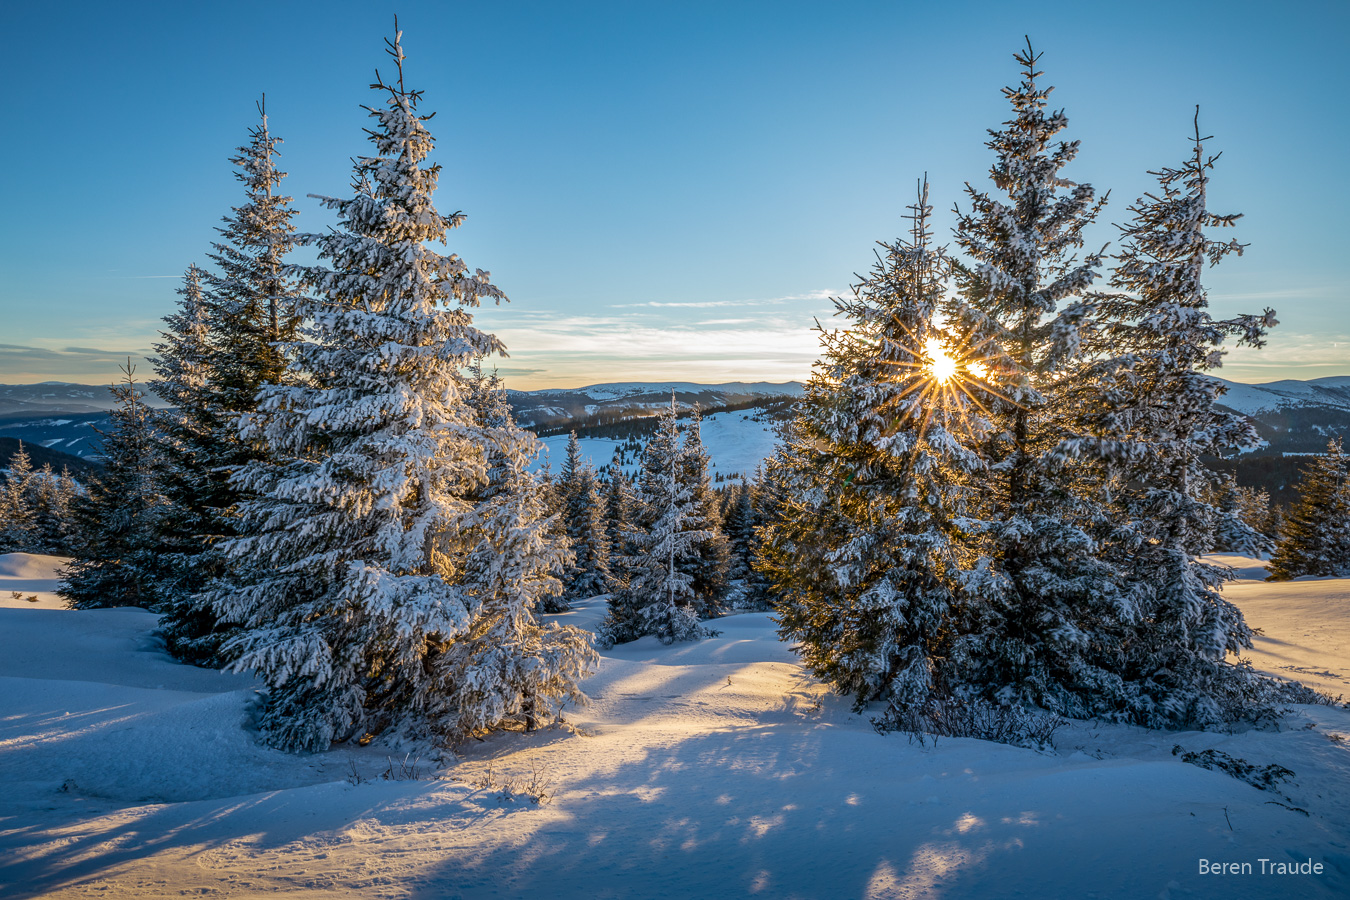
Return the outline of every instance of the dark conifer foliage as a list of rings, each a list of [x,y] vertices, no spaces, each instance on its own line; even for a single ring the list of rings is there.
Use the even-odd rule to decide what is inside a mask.
[[[912,209],[909,239],[882,245],[872,272],[855,287],[853,297],[834,301],[845,326],[822,334],[823,354],[766,479],[782,491],[764,529],[758,565],[776,594],[783,637],[797,641],[808,667],[862,704],[882,698],[891,710],[924,704],[933,693],[948,694],[965,686],[967,658],[957,640],[971,605],[968,593],[978,575],[962,567],[972,551],[967,534],[977,523],[956,524],[969,508],[966,485],[981,463],[967,442],[985,426],[954,379],[970,377],[966,371],[939,372],[940,336],[933,320],[946,286],[947,266],[942,251],[932,246],[926,183]]]
[[[1270,580],[1285,580],[1301,576],[1350,576],[1350,464],[1340,440],[1330,441],[1325,455],[1314,458],[1304,471],[1299,488],[1299,501],[1290,512],[1284,524],[1284,534],[1271,561]]]
[[[728,589],[728,570],[730,566],[730,545],[723,531],[719,500],[710,475],[710,458],[701,438],[702,414],[696,407],[682,431],[683,438],[680,455],[680,482],[690,490],[690,499],[704,535],[698,542],[696,552],[681,562],[681,569],[690,576],[696,609],[703,618],[714,617],[722,612],[722,601]]]
[[[137,606],[148,608],[156,606],[156,576],[160,570],[158,532],[165,505],[153,431],[153,415],[134,379],[134,368],[128,361],[122,382],[112,388],[119,405],[111,412],[112,430],[102,433],[104,469],[71,504],[77,537],[74,560],[63,571],[58,593],[72,608]]]
[[[264,102],[257,104],[261,122],[250,130],[250,140],[229,160],[236,168],[235,177],[244,185],[245,201],[224,218],[211,258],[217,271],[204,273],[215,354],[212,369],[212,392],[220,409],[236,414],[255,410],[257,393],[263,385],[280,383],[287,373],[283,347],[295,339],[300,321],[296,306],[298,290],[284,260],[295,244],[292,200],[277,190],[287,174],[276,167],[282,141],[270,133]]]
[[[1014,115],[986,143],[996,156],[989,174],[996,194],[966,187],[971,209],[959,215],[954,237],[964,254],[956,269],[958,294],[944,310],[959,344],[980,358],[985,375],[977,393],[992,425],[979,451],[987,463],[976,487],[982,565],[971,591],[983,599],[957,648],[982,692],[1005,702],[1032,702],[1061,713],[1090,714],[1103,673],[1084,652],[1126,608],[1116,571],[1101,558],[1090,527],[1102,518],[1092,493],[1073,490],[1078,473],[1061,445],[1070,434],[1058,393],[1063,379],[1082,360],[1082,340],[1094,310],[1087,294],[1100,274],[1102,252],[1079,256],[1086,228],[1095,220],[1104,202],[1091,185],[1068,180],[1062,170],[1078,156],[1079,142],[1058,140],[1068,118],[1048,105],[1052,88],[1042,85],[1037,55],[1029,45],[1015,57],[1024,72],[1020,84],[1004,89]]]
[[[592,466],[581,459],[579,442],[574,431],[570,437],[559,486],[565,508],[567,534],[574,560],[567,573],[564,594],[570,598],[584,598],[606,593],[613,587],[610,557],[610,539],[606,525],[605,504],[602,487]]]
[[[232,631],[230,623],[218,622],[213,609],[199,593],[224,572],[224,559],[213,544],[233,532],[231,517],[239,492],[228,482],[232,464],[238,464],[241,454],[235,419],[240,410],[226,410],[216,389],[216,374],[224,351],[216,338],[214,313],[202,290],[203,271],[193,264],[185,273],[178,311],[165,318],[166,327],[153,362],[159,377],[153,389],[171,408],[156,413],[155,450],[160,460],[161,486],[166,503],[158,520],[159,566],[155,579],[156,605],[162,614],[161,633],[170,652],[179,659],[201,665],[220,665],[219,647]]]
[[[249,140],[230,160],[245,191],[244,201],[227,215],[211,256],[216,272],[190,267],[186,274],[178,312],[167,317],[154,362],[159,379],[153,389],[171,408],[158,416],[159,450],[162,457],[167,510],[161,521],[163,554],[157,579],[158,606],[163,613],[161,632],[169,649],[177,658],[200,664],[223,664],[220,648],[235,630],[235,623],[218,621],[216,610],[202,593],[225,573],[227,563],[218,545],[236,534],[237,507],[245,495],[230,476],[264,456],[258,443],[240,437],[239,419],[256,411],[258,390],[288,378],[283,348],[296,339],[298,290],[285,270],[284,258],[294,245],[291,200],[277,190],[285,175],[276,165],[281,140],[270,133],[265,106],[259,102],[260,123],[250,130]]]
[[[625,535],[633,551],[625,557],[626,586],[610,595],[608,615],[596,633],[602,647],[629,641],[652,634],[665,643],[697,639],[710,634],[699,622],[701,605],[690,569],[702,559],[701,549],[711,536],[695,497],[694,487],[687,482],[687,461],[683,452],[673,396],[671,406],[660,413],[656,432],[643,451],[636,506],[631,528]]]
[[[1121,292],[1096,296],[1098,330],[1092,341],[1100,359],[1080,372],[1064,403],[1085,415],[1084,429],[1095,436],[1072,444],[1104,466],[1101,488],[1112,501],[1104,551],[1127,586],[1128,601],[1111,642],[1100,647],[1101,662],[1115,677],[1099,686],[1101,711],[1151,726],[1211,725],[1222,721],[1259,687],[1248,669],[1228,663],[1227,656],[1251,645],[1251,634],[1239,610],[1218,592],[1229,572],[1199,559],[1216,547],[1254,556],[1270,544],[1242,519],[1236,499],[1216,506],[1207,501],[1217,484],[1236,495],[1236,485],[1208,470],[1203,459],[1256,446],[1258,438],[1248,420],[1215,407],[1223,388],[1205,373],[1220,366],[1226,340],[1261,347],[1266,329],[1276,324],[1272,311],[1217,321],[1209,314],[1203,271],[1244,248],[1235,240],[1219,240],[1210,233],[1234,226],[1239,216],[1212,213],[1206,195],[1216,157],[1206,157],[1197,113],[1191,153],[1180,167],[1154,171],[1159,187],[1135,202],[1111,284]]]
[[[0,484],[0,553],[23,552],[34,552],[39,539],[38,511],[34,508],[35,478],[29,456],[21,443],[18,450],[11,458],[3,480]]]

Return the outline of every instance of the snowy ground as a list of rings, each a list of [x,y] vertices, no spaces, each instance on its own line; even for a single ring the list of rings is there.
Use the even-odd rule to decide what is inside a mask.
[[[735,410],[712,413],[704,417],[699,433],[711,461],[710,474],[730,478],[738,474],[751,478],[759,465],[774,452],[777,440],[772,422],[754,416],[757,410]],[[583,459],[599,470],[609,465],[615,449],[623,442],[612,439],[586,436],[578,438]],[[562,434],[542,438],[547,452],[541,454],[533,468],[537,469],[549,460],[555,474],[561,472],[570,435]],[[631,460],[625,470],[632,476],[638,469],[637,460]],[[688,424],[687,420],[681,420],[682,427]]]
[[[149,636],[154,617],[136,610],[72,611],[45,608],[45,602],[4,602],[0,622],[0,895],[84,897],[248,896],[287,891],[314,897],[862,897],[1027,898],[1345,897],[1350,888],[1350,710],[1298,706],[1277,732],[1165,733],[1079,722],[1059,733],[1053,754],[952,738],[922,747],[896,735],[882,737],[800,669],[764,614],[727,618],[717,639],[666,648],[648,638],[610,651],[587,686],[594,703],[570,717],[580,730],[499,735],[414,780],[381,779],[390,762],[371,749],[295,757],[258,747],[247,728],[253,688],[248,679],[174,664]],[[1280,585],[1238,583],[1229,592],[1265,632],[1254,660],[1260,667],[1337,688],[1350,671],[1350,581],[1322,580]],[[1215,748],[1257,764],[1279,763],[1296,773],[1276,794],[1180,761],[1170,750],[1178,743],[1187,750]],[[0,594],[51,590],[51,558],[0,556]],[[1260,875],[1261,859],[1287,863],[1309,859],[1324,866],[1323,875]],[[1252,864],[1253,874],[1199,876],[1201,859]],[[561,618],[586,627],[598,621],[604,602],[596,599]]]

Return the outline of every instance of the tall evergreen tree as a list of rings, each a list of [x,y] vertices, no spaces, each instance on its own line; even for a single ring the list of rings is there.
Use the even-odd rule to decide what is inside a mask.
[[[134,379],[134,367],[127,361],[122,382],[111,389],[119,405],[111,412],[112,428],[102,433],[103,470],[89,482],[87,493],[77,497],[73,505],[73,520],[77,535],[73,561],[62,570],[58,593],[73,609],[128,606],[153,607],[156,601],[155,580],[159,568],[158,521],[164,507],[154,432],[154,417]]]
[[[255,498],[242,503],[242,535],[226,544],[238,581],[213,592],[219,613],[247,629],[231,642],[239,667],[256,670],[270,687],[260,725],[274,746],[314,749],[364,733],[423,728],[446,741],[494,723],[484,710],[538,709],[575,690],[579,643],[569,636],[523,662],[519,655],[543,640],[521,598],[537,599],[553,573],[538,540],[536,501],[516,488],[485,496],[496,470],[523,469],[522,455],[537,446],[510,429],[489,427],[467,398],[473,388],[462,370],[503,346],[473,324],[470,308],[505,297],[485,272],[433,249],[465,216],[439,214],[432,203],[440,166],[424,164],[434,143],[418,110],[422,93],[405,88],[401,32],[388,45],[399,78],[371,85],[385,97],[383,106],[365,107],[376,124],[367,131],[377,153],[356,160],[352,197],[322,201],[340,217],[337,229],[298,240],[317,247],[322,264],[292,269],[318,294],[296,308],[309,324],[285,355],[305,378],[265,386],[243,437],[259,440],[280,463],[254,462],[244,468],[236,483]],[[501,652],[534,672],[504,672],[506,656],[469,649],[508,636]]]
[[[633,531],[637,502],[632,483],[622,468],[620,451],[616,449],[615,458],[610,464],[605,489],[605,527],[610,549],[611,590],[625,587],[629,581],[629,571],[635,552],[630,536]]]
[[[0,553],[23,552],[33,552],[38,541],[38,519],[32,501],[34,478],[30,458],[20,441],[18,450],[11,458],[3,481],[0,485]]]
[[[570,554],[571,546],[568,525],[568,507],[561,481],[552,471],[551,459],[546,458],[536,475],[547,524],[547,531],[549,542],[568,552],[569,566],[575,557]],[[570,609],[567,592],[563,590],[546,596],[542,600],[537,612],[546,613],[560,613]]]
[[[216,352],[212,367],[212,391],[220,408],[236,415],[254,410],[260,387],[281,382],[288,366],[282,348],[295,340],[300,322],[297,305],[299,293],[284,261],[296,242],[291,198],[277,191],[286,174],[278,169],[276,161],[282,141],[270,133],[264,102],[258,104],[260,124],[250,129],[249,144],[239,148],[230,161],[236,168],[235,176],[245,187],[245,201],[225,216],[211,257],[217,272],[204,274],[209,291],[206,295]]]
[[[710,476],[710,458],[701,440],[702,412],[696,407],[683,431],[680,459],[680,481],[690,490],[690,498],[705,536],[698,541],[697,552],[682,563],[682,570],[691,577],[696,607],[702,617],[710,617],[720,613],[727,588],[727,574],[730,564],[730,547],[722,528],[719,499]]]
[[[1099,683],[1110,677],[1091,661],[1088,647],[1110,639],[1102,631],[1127,610],[1116,570],[1101,558],[1092,530],[1104,518],[1090,493],[1074,493],[1075,465],[1062,443],[1070,435],[1056,391],[1080,358],[1083,330],[1093,310],[1085,295],[1099,274],[1100,252],[1077,258],[1085,230],[1103,205],[1090,185],[1068,181],[1062,170],[1078,156],[1078,141],[1054,141],[1068,123],[1064,113],[1046,108],[1052,88],[1040,86],[1037,55],[1029,46],[1015,57],[1024,69],[1020,85],[1003,89],[1014,114],[986,143],[996,156],[989,174],[998,196],[966,186],[971,209],[958,215],[955,237],[965,256],[957,265],[957,294],[944,310],[964,352],[976,354],[984,376],[977,391],[992,426],[980,450],[987,463],[977,487],[981,540],[980,583],[969,588],[983,599],[953,652],[966,660],[971,681],[1002,702],[1031,702],[1067,714],[1090,714]]]
[[[161,486],[166,502],[159,520],[160,557],[155,589],[161,616],[160,632],[173,656],[197,664],[221,664],[219,648],[232,632],[230,624],[218,621],[215,609],[201,594],[213,580],[223,574],[225,560],[216,543],[233,534],[232,511],[239,493],[229,482],[231,468],[240,464],[246,452],[238,437],[234,418],[247,409],[225,407],[225,397],[217,393],[217,373],[226,352],[217,338],[219,310],[203,295],[202,284],[205,273],[194,264],[186,270],[177,311],[164,319],[167,327],[155,345],[156,393],[170,408],[157,412],[156,449],[162,461]],[[236,393],[233,400],[243,402],[243,396]]]
[[[156,349],[157,393],[171,405],[160,417],[161,449],[166,461],[164,487],[169,507],[162,519],[162,568],[156,580],[163,616],[160,629],[172,654],[194,663],[222,663],[218,650],[234,626],[218,621],[215,609],[201,593],[223,573],[226,562],[218,544],[235,534],[235,518],[241,490],[229,478],[242,467],[261,458],[258,444],[240,439],[237,420],[257,410],[258,388],[287,378],[282,348],[296,339],[298,291],[286,271],[284,258],[294,245],[291,199],[276,190],[286,175],[275,165],[281,140],[270,133],[264,103],[257,104],[261,122],[250,130],[249,140],[230,160],[246,196],[225,218],[211,256],[216,272],[189,267],[178,312],[164,319],[168,327]]]
[[[46,463],[33,479],[32,504],[36,526],[34,552],[59,555],[69,555],[74,551],[71,505],[77,493],[75,481],[65,468],[59,476]]]
[[[627,585],[610,596],[608,613],[596,633],[602,647],[630,641],[645,635],[654,635],[664,643],[697,639],[710,633],[700,625],[693,577],[686,571],[688,561],[699,558],[699,547],[709,536],[689,485],[683,482],[685,463],[682,452],[674,397],[670,407],[659,414],[657,428],[643,451],[638,497],[638,507],[633,529],[625,535],[634,550],[626,562]]]
[[[441,645],[433,658],[436,706],[427,713],[453,742],[513,720],[529,730],[561,711],[562,702],[585,703],[577,683],[597,661],[590,634],[576,627],[540,623],[536,613],[564,591],[559,576],[569,569],[572,553],[565,541],[552,540],[552,525],[542,485],[527,469],[543,447],[536,437],[517,426],[497,375],[486,376],[474,365],[468,400],[487,439],[487,479],[475,496],[481,528],[478,542],[468,554],[463,574],[466,592],[476,601],[467,632]]]
[[[1301,576],[1350,576],[1350,462],[1339,439],[1328,443],[1327,454],[1315,458],[1303,471],[1298,500],[1285,521],[1285,532],[1270,563],[1270,580],[1286,580]]]
[[[566,578],[565,595],[572,598],[582,598],[607,593],[612,585],[610,569],[610,541],[605,525],[604,499],[593,467],[582,459],[577,433],[571,432],[560,485],[565,507],[567,531],[574,559]]]
[[[1097,297],[1100,330],[1094,341],[1103,352],[1069,399],[1084,413],[1092,438],[1075,443],[1106,464],[1105,488],[1114,510],[1106,552],[1130,584],[1128,614],[1119,617],[1120,634],[1103,648],[1103,662],[1120,681],[1102,684],[1101,711],[1154,727],[1214,724],[1227,718],[1256,685],[1248,669],[1226,663],[1227,655],[1251,646],[1251,633],[1238,609],[1218,592],[1231,573],[1200,558],[1218,543],[1233,552],[1257,553],[1268,542],[1241,519],[1238,510],[1213,506],[1204,499],[1219,477],[1206,468],[1204,458],[1257,445],[1257,434],[1245,418],[1216,408],[1223,386],[1204,372],[1219,367],[1227,338],[1260,347],[1266,329],[1275,324],[1272,311],[1217,321],[1209,313],[1202,272],[1243,247],[1235,241],[1215,240],[1208,231],[1233,226],[1239,216],[1213,214],[1206,203],[1212,159],[1205,156],[1197,112],[1192,152],[1182,167],[1157,171],[1158,189],[1135,202],[1111,283],[1121,292]]]
[[[947,282],[946,258],[932,246],[926,183],[912,209],[910,239],[883,245],[871,274],[854,287],[853,298],[834,301],[847,327],[822,333],[823,353],[770,471],[787,489],[783,508],[765,529],[759,565],[780,597],[778,608],[783,636],[798,643],[807,666],[861,704],[884,698],[892,711],[923,704],[935,690],[950,695],[965,679],[957,636],[968,607],[971,576],[965,569],[971,549],[957,519],[968,512],[964,486],[981,463],[966,442],[980,423],[955,380],[967,374],[940,368],[946,356],[933,320]]]
[[[743,477],[730,483],[726,490],[727,499],[723,516],[724,528],[729,547],[729,566],[727,572],[730,579],[744,581],[750,577],[755,545],[754,531],[756,520],[751,487]]]

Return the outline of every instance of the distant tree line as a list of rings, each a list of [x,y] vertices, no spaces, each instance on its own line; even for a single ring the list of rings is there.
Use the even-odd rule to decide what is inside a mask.
[[[581,437],[591,437],[625,441],[648,439],[658,430],[660,412],[647,407],[627,407],[621,410],[603,411],[564,422],[529,426],[530,430],[542,437],[573,433]],[[773,397],[748,400],[697,408],[701,415],[755,409],[759,417],[769,419],[785,419],[791,415],[795,400],[789,397]],[[677,418],[684,419],[694,415],[694,407],[683,407],[677,409]]]

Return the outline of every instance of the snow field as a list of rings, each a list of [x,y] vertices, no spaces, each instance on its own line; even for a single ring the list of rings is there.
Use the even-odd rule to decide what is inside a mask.
[[[57,570],[66,562],[66,558],[46,555],[13,553],[0,555],[0,609],[11,608],[64,609],[64,604],[55,593]],[[28,601],[29,596],[37,596],[37,601]],[[16,592],[20,594],[18,599],[11,595]]]
[[[145,897],[295,893],[310,897],[788,898],[1185,897],[1340,897],[1350,890],[1350,740],[1350,710],[1297,706],[1279,732],[1170,733],[1077,721],[1057,734],[1054,754],[955,738],[919,745],[895,734],[884,737],[801,669],[766,614],[742,614],[714,622],[720,637],[665,647],[650,637],[612,649],[585,685],[593,703],[568,715],[575,728],[493,736],[426,770],[418,780],[382,780],[388,749],[344,749],[306,756],[267,751],[249,730],[252,680],[173,663],[150,635],[155,617],[137,610],[0,610],[0,896]],[[1350,622],[1343,605],[1350,581],[1329,579],[1281,584],[1239,583],[1228,589],[1272,644],[1253,657],[1260,669],[1284,664],[1274,650],[1337,673],[1350,670]],[[1278,763],[1297,773],[1276,795],[1171,755],[1177,743],[1190,751],[1214,748],[1259,765]],[[1199,876],[1197,861],[1298,861],[1310,857],[1326,867],[1323,876]],[[604,598],[592,598],[557,619],[592,629],[604,613]],[[5,573],[38,563],[0,556]],[[1284,611],[1281,597],[1306,595]]]
[[[753,419],[753,410],[734,410],[708,414],[703,420],[700,434],[711,461],[710,474],[728,477],[739,473],[751,478],[762,461],[773,453],[776,441],[772,423]],[[592,437],[578,437],[583,458],[599,471],[609,465],[615,449],[623,442],[608,438]],[[565,433],[540,439],[546,448],[532,467],[535,471],[550,460],[556,476],[565,460],[569,435]],[[637,461],[632,461],[624,470],[631,476],[638,471]],[[680,420],[681,428],[688,424],[688,420]]]

